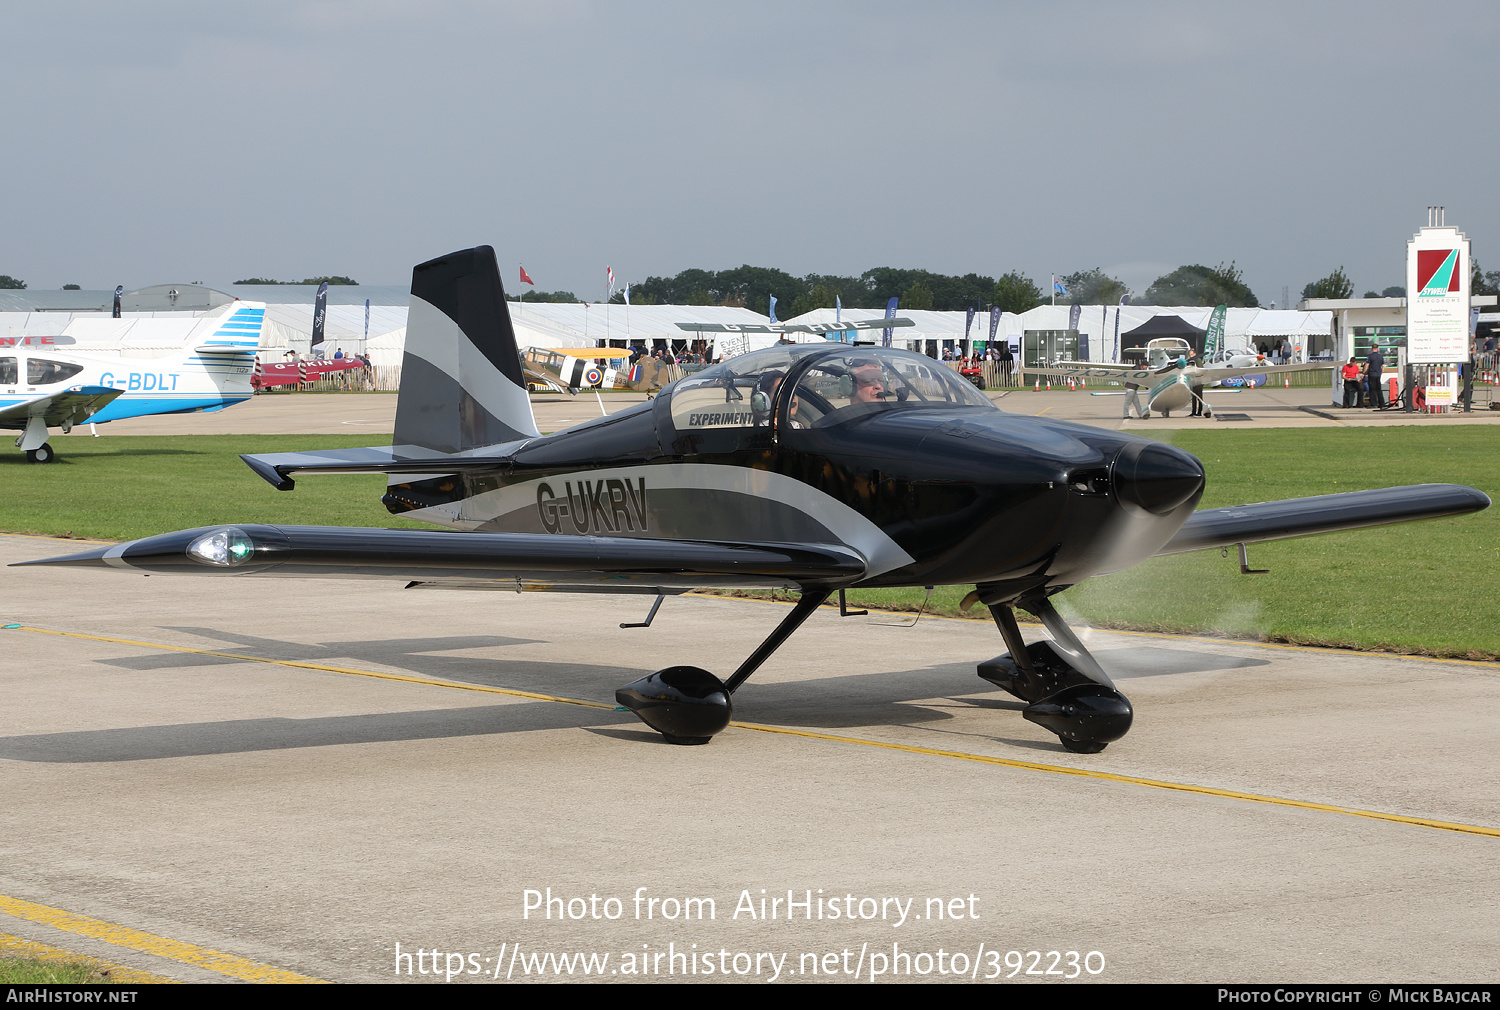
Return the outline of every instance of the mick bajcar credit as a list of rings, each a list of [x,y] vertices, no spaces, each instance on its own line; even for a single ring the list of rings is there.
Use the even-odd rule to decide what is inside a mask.
[[[1382,1004],[1494,1004],[1494,986],[1349,985],[1345,986],[1311,985],[1278,987],[1212,987],[1218,996],[1216,1002],[1226,1004]]]
[[[488,950],[456,951],[397,943],[393,969],[398,976],[433,976],[442,981],[520,981],[538,979],[726,978],[743,981],[819,980],[878,981],[891,979],[1008,980],[1062,980],[1103,978],[1108,963],[1102,951],[1029,947],[978,939],[960,946],[942,945],[910,932],[915,923],[975,922],[984,919],[983,900],[975,894],[872,896],[812,889],[776,891],[751,887],[723,897],[664,894],[643,886],[627,894],[564,893],[547,887],[523,889],[520,908],[522,921],[541,925],[631,921],[660,928],[657,941],[610,949],[585,949],[498,937]],[[740,945],[693,935],[711,923],[739,927],[820,923],[857,925],[867,937],[833,946],[766,945],[764,929],[754,932],[754,942]]]

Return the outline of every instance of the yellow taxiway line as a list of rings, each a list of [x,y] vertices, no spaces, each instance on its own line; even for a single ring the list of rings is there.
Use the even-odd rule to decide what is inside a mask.
[[[229,954],[20,899],[0,895],[0,912],[79,935],[96,939],[129,949],[158,956],[246,981],[260,983],[321,983],[325,981]]]
[[[1167,781],[1080,768],[932,748],[744,722],[732,721],[729,726],[752,731],[813,739],[1033,771],[1107,781],[1178,792],[1186,792],[1250,802],[1319,811],[1442,830],[1500,838],[1500,828],[1436,820],[1192,784]],[[25,626],[10,626],[12,629],[147,648],[401,682],[617,711],[618,707],[594,701],[408,675],[399,675],[316,663],[275,659],[253,655]],[[0,899],[0,911],[6,910]]]
[[[171,651],[355,676],[515,697],[531,700],[553,702],[614,711],[616,706],[586,700],[480,685],[473,685],[411,675],[394,674],[301,661],[276,659],[249,654],[182,646],[20,625],[6,625],[5,630],[17,630],[119,644],[158,650]]]
[[[0,933],[0,958],[25,958],[62,965],[69,964],[82,964],[92,968],[104,976],[102,984],[178,984],[177,980],[134,969],[107,961],[7,934]]]
[[[1425,827],[1500,838],[1500,828],[1464,824],[1264,795],[1092,770],[893,743],[757,724],[733,722],[729,725],[755,731],[803,737],[1030,770],[1117,782],[1173,791],[1188,792],[1239,800],[1349,815]]]

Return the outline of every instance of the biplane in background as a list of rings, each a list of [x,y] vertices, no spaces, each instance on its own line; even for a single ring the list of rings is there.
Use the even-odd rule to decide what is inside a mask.
[[[556,349],[529,347],[521,353],[521,365],[529,388],[539,387],[574,394],[583,389],[649,392],[659,389],[669,381],[666,363],[658,359],[643,355],[632,364],[632,350],[608,347]]]

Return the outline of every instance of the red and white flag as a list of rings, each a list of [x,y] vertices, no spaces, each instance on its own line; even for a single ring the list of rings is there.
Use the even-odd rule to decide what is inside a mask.
[[[534,281],[529,276],[522,265],[519,269],[521,282],[535,286]]]
[[[609,290],[612,293],[614,289],[614,276],[611,267],[607,266],[606,269],[607,282]]]

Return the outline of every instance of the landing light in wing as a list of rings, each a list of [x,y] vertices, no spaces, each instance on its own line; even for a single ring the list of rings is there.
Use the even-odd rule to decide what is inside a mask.
[[[192,542],[187,549],[188,554],[198,560],[214,565],[227,567],[241,564],[254,554],[254,543],[242,530],[235,527],[226,527],[200,537]]]

